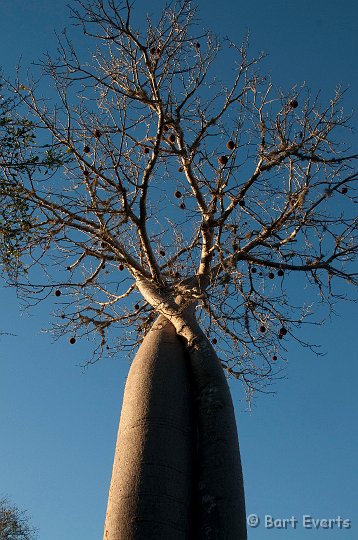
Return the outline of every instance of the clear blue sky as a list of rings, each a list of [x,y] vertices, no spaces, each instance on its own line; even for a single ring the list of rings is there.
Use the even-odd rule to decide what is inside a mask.
[[[51,302],[22,314],[14,290],[0,288],[0,329],[17,335],[0,337],[0,494],[6,494],[20,506],[28,509],[40,531],[40,540],[95,540],[101,538],[118,421],[125,378],[129,364],[126,355],[99,363],[84,372],[78,366],[90,355],[90,344],[82,342],[71,348],[65,340],[53,343],[49,335],[39,332],[48,325]],[[293,343],[289,345],[287,379],[276,383],[276,396],[259,396],[249,413],[239,384],[231,385],[237,413],[246,488],[248,514],[257,513],[261,519],[267,514],[279,518],[297,517],[297,529],[265,529],[262,525],[249,531],[250,539],[283,538],[290,540],[358,538],[357,477],[357,389],[358,361],[356,338],[357,317],[353,305],[341,305],[332,321],[307,332],[306,337],[320,344],[327,355],[319,358]],[[357,39],[358,3],[354,0],[339,3],[328,0],[289,2],[285,0],[246,2],[199,0],[203,21],[217,32],[239,40],[249,27],[254,50],[264,50],[269,53],[264,67],[283,88],[306,80],[314,90],[322,89],[322,98],[328,98],[338,82],[351,87],[346,99],[347,110],[356,107],[358,94]],[[55,42],[53,32],[69,24],[66,0],[13,0],[0,3],[1,64],[6,73],[11,73],[21,55],[23,67],[47,50],[53,50]],[[300,522],[304,513],[316,518],[345,518],[353,520],[350,530],[305,530]],[[137,0],[138,9],[147,9],[148,2]],[[151,4],[153,13],[163,3],[159,1]],[[357,134],[351,141],[357,149]],[[357,128],[358,113],[352,121]]]

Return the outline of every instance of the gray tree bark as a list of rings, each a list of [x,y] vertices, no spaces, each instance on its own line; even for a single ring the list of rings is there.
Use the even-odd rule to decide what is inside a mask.
[[[144,340],[131,367],[125,389],[107,510],[104,539],[109,540],[180,540],[243,540],[247,539],[244,492],[240,455],[234,410],[228,385],[220,362],[212,346],[193,317],[185,313],[185,326],[182,317],[172,317],[172,325],[164,316],[160,316]],[[188,337],[187,341],[183,336],[184,332]]]
[[[172,324],[161,315],[144,339],[131,366],[125,387],[106,516],[104,540],[154,539],[179,540],[193,538],[193,486],[195,482],[196,436],[188,357],[184,346],[179,340]]]
[[[195,397],[198,440],[198,467],[197,476],[198,480],[196,505],[196,530],[194,538],[199,540],[247,540],[247,535],[244,488],[240,453],[234,409],[228,384],[220,362],[211,344],[197,323],[192,321],[190,326],[197,336],[197,343],[189,349],[190,362],[193,388]]]

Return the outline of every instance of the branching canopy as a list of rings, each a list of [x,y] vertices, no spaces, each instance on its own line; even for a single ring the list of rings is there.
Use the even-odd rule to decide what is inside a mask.
[[[187,0],[172,1],[157,21],[147,20],[145,32],[138,31],[132,23],[134,9],[129,1],[95,0],[89,3],[78,1],[72,13],[93,49],[82,61],[66,35],[59,43],[58,58],[47,57],[41,65],[48,92],[42,97],[43,82],[24,80],[19,72],[16,82],[3,86],[14,108],[9,116],[6,106],[1,117],[1,248],[4,267],[23,295],[36,301],[54,293],[58,298],[58,322],[54,329],[58,336],[67,331],[79,337],[94,330],[100,337],[97,352],[136,345],[156,317],[156,307],[138,293],[138,279],[145,279],[163,296],[197,302],[197,317],[214,343],[218,340],[223,363],[228,372],[241,379],[247,389],[260,388],[277,372],[275,361],[284,357],[284,342],[290,336],[300,339],[296,328],[313,312],[296,291],[308,284],[317,291],[317,299],[330,306],[344,295],[340,282],[358,283],[352,265],[358,247],[355,241],[355,161],[357,157],[346,144],[350,126],[341,105],[344,92],[338,89],[330,100],[322,104],[303,85],[284,93],[258,71],[263,55],[251,59],[247,41],[239,45],[199,29],[195,7]],[[108,333],[112,324],[121,329],[118,343]],[[229,67],[221,81],[222,63]]]

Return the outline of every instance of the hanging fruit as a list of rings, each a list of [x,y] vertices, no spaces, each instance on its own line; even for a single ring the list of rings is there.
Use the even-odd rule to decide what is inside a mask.
[[[298,107],[298,101],[295,99],[294,99],[289,102],[289,106],[294,109]]]
[[[182,197],[182,193],[181,192],[177,190],[177,191],[174,192],[174,194],[176,198],[180,198]]]
[[[69,340],[69,343],[73,345],[74,344],[76,343],[76,339],[73,337],[72,336]]]
[[[261,325],[259,329],[261,333],[265,333],[266,329],[267,328],[263,325]]]
[[[218,160],[219,164],[224,165],[226,165],[228,161],[228,157],[225,155],[223,155],[218,158]]]
[[[226,145],[226,146],[229,150],[233,150],[235,148],[235,144],[234,141],[230,140],[229,140]]]
[[[83,149],[83,152],[87,154],[90,153],[91,150],[89,146],[87,145],[85,145]]]
[[[102,135],[102,132],[98,129],[97,128],[94,132],[94,136],[99,139]]]
[[[56,290],[55,292],[55,296],[59,297],[60,295],[61,297],[61,293],[62,294],[60,290]]]

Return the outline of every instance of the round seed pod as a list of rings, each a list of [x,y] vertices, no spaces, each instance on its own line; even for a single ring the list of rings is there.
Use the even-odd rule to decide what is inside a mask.
[[[218,160],[219,164],[224,165],[226,165],[228,161],[228,157],[225,155],[223,155],[218,158]]]

